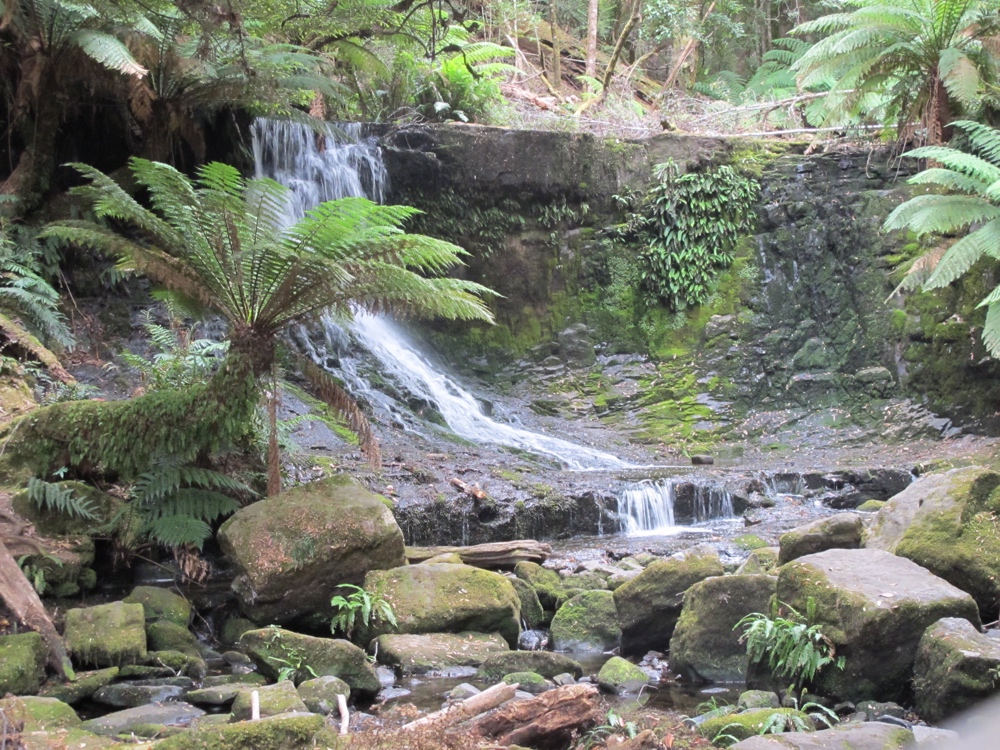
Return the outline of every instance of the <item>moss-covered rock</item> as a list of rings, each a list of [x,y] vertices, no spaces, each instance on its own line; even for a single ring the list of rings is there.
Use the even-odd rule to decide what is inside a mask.
[[[50,681],[45,683],[39,692],[40,696],[55,698],[65,703],[72,705],[92,696],[101,688],[111,683],[119,674],[119,667],[111,667],[106,669],[89,672],[78,672],[75,681],[67,682]]]
[[[224,684],[204,687],[185,693],[184,700],[195,705],[222,706],[231,704],[240,693],[263,687],[259,682],[231,682]]]
[[[95,693],[94,700],[105,705],[120,708],[125,708],[141,706],[146,704],[178,699],[193,683],[189,678],[161,678],[147,681],[135,682],[126,681],[114,683],[102,688]],[[175,684],[183,680],[183,684]]]
[[[741,681],[745,678],[748,664],[745,645],[739,642],[741,633],[734,628],[743,617],[754,612],[767,612],[770,599],[776,589],[777,577],[763,575],[733,575],[708,578],[692,586],[685,592],[683,608],[670,643],[670,667],[690,681],[723,682]]]
[[[816,687],[823,693],[844,700],[900,700],[908,693],[917,646],[925,630],[942,617],[962,617],[979,626],[979,611],[970,596],[907,559],[874,549],[849,550],[833,549],[796,559],[780,568],[776,596],[779,602],[786,603],[799,612],[806,612],[811,598],[815,606],[815,621],[845,659],[845,669],[826,668],[817,676]]]
[[[219,636],[223,644],[230,645],[235,645],[243,634],[248,631],[258,629],[258,625],[248,619],[239,617],[234,617],[226,620],[221,628]]]
[[[144,611],[141,604],[127,604],[120,601],[109,604],[85,608],[78,608],[67,611],[65,621],[64,638],[68,649],[77,663],[100,667],[140,662],[146,656],[147,648]]]
[[[530,584],[535,591],[542,607],[546,610],[555,611],[558,607],[558,602],[565,594],[566,587],[563,580],[557,572],[547,569],[536,563],[523,561],[516,564],[514,571],[516,577]]]
[[[226,555],[240,570],[233,584],[245,614],[256,622],[285,623],[306,615],[332,615],[330,600],[336,586],[343,583],[361,585],[368,570],[394,568],[405,563],[403,536],[383,498],[368,491],[348,477],[336,477],[299,486],[279,495],[241,509],[221,527],[218,537]]]
[[[346,640],[313,637],[278,628],[272,627],[247,632],[240,638],[240,646],[254,661],[261,673],[273,680],[277,680],[283,668],[290,666],[298,670],[298,677],[331,675],[339,677],[359,693],[372,695],[378,692],[381,685],[373,666],[369,663],[364,651]]]
[[[768,543],[762,538],[753,534],[743,534],[737,536],[732,539],[733,544],[739,549],[746,551],[752,551],[758,549],[767,547]]]
[[[749,574],[753,575],[764,574],[771,574],[778,566],[778,560],[779,548],[775,547],[763,547],[754,550],[735,572],[738,575]]]
[[[889,551],[911,560],[972,595],[985,618],[994,619],[1000,602],[1000,503],[1000,473],[973,467],[923,477],[889,500],[876,517],[865,541],[865,547]]]
[[[752,736],[732,746],[733,750],[905,750],[913,747],[916,742],[914,732],[900,726],[875,721],[871,722],[841,724],[830,729],[805,733],[787,733]]]
[[[251,688],[241,692],[236,696],[231,709],[231,722],[245,721],[251,719],[252,695],[254,691],[258,692],[260,707],[260,717],[273,716],[290,712],[307,712],[307,708],[292,682],[287,680],[271,685]]]
[[[560,607],[551,623],[551,635],[554,648],[559,651],[580,652],[597,652],[606,651],[618,646],[621,636],[613,594],[609,591],[594,590],[584,592],[573,597]]]
[[[24,722],[23,732],[34,732],[78,727],[82,722],[73,709],[68,705],[58,699],[34,696],[25,696],[17,698],[7,698],[0,701],[0,712],[9,717],[14,716],[22,717]]]
[[[501,681],[509,685],[518,684],[518,689],[533,694],[539,694],[554,687],[554,683],[548,681],[542,676],[534,672],[515,672],[503,676]]]
[[[123,601],[127,603],[137,603],[142,605],[147,621],[166,620],[185,628],[190,624],[192,611],[191,606],[186,599],[165,588],[154,586],[137,586]]]
[[[200,657],[201,653],[200,645],[196,637],[188,630],[186,625],[181,625],[169,620],[162,619],[149,623],[147,630],[147,644],[150,651],[162,652],[167,651],[178,652],[192,656]]]
[[[387,634],[379,636],[376,640],[378,662],[392,667],[404,674],[424,674],[454,667],[479,667],[491,654],[509,651],[508,643],[499,635],[467,632],[456,634],[425,634],[421,635]]]
[[[782,535],[779,540],[780,549],[778,563],[782,565],[796,558],[834,548],[856,549],[861,546],[864,525],[861,516],[856,513],[846,512],[819,519],[791,530]]]
[[[30,695],[38,692],[45,674],[45,662],[47,651],[40,635],[34,632],[28,632],[20,634],[0,636],[0,695],[10,693],[16,695]]]
[[[23,734],[20,738],[23,750],[49,750],[67,748],[75,750],[104,750],[108,748],[122,747],[119,743],[110,738],[97,735],[78,728],[67,728],[32,732]]]
[[[640,575],[616,589],[613,595],[622,631],[622,654],[642,654],[651,649],[666,651],[681,612],[684,591],[696,583],[709,577],[722,575],[724,571],[716,550],[709,545],[699,545],[670,558],[651,563]]]
[[[809,732],[813,730],[812,720],[807,714],[792,708],[766,708],[750,710],[740,713],[710,718],[700,724],[697,729],[703,737],[712,740],[721,735],[727,735],[738,740],[744,740],[759,734],[767,726],[774,726],[775,721],[783,721],[787,731]],[[776,714],[787,718],[775,719]]]
[[[737,702],[737,708],[742,711],[751,709],[770,708],[780,708],[780,700],[777,694],[771,691],[759,690],[749,690],[741,693]]]
[[[264,717],[260,721],[234,723],[224,726],[211,726],[197,729],[171,737],[157,744],[157,750],[248,750],[305,750],[314,746],[314,739],[324,726],[323,717],[315,714]]]
[[[111,713],[83,722],[81,728],[92,733],[109,737],[129,734],[137,727],[153,725],[170,726],[186,726],[195,718],[204,715],[204,711],[184,702],[173,701],[162,704],[152,704]]]
[[[478,676],[484,680],[497,681],[507,674],[521,672],[533,672],[550,679],[564,673],[572,674],[575,679],[579,679],[583,673],[583,668],[579,663],[564,655],[552,652],[540,651],[512,651],[505,653],[499,653],[488,657],[478,671]]]
[[[650,677],[642,669],[621,657],[613,656],[603,665],[597,676],[597,683],[601,689],[614,694],[632,693],[636,692],[649,683]]]
[[[522,623],[529,629],[534,629],[547,624],[545,613],[535,590],[527,581],[515,577],[510,580],[520,601],[520,610]]]
[[[15,494],[11,500],[13,508],[19,515],[32,523],[40,535],[53,537],[89,536],[98,527],[111,521],[123,506],[123,501],[119,498],[100,491],[94,487],[78,481],[65,481],[56,483],[59,488],[72,491],[76,498],[87,502],[96,519],[86,519],[45,507],[41,507],[30,500],[28,490],[23,490]]]
[[[886,504],[887,501],[872,499],[866,501],[857,507],[857,511],[865,513],[876,513],[882,509]]]
[[[194,648],[184,652],[173,650],[149,651],[144,661],[145,665],[154,670],[169,670],[171,674],[181,673],[194,679],[202,679],[208,673],[208,667],[206,661],[198,655]],[[136,677],[140,676],[138,672],[127,676],[125,672],[138,668],[137,665],[123,667],[122,677],[129,676]]]
[[[338,709],[338,696],[349,697],[350,693],[350,686],[342,680],[336,677],[327,675],[302,682],[297,688],[300,697],[310,712],[322,714],[329,714]]]
[[[913,682],[917,711],[921,717],[930,722],[938,723],[974,705],[998,691],[1000,661],[1000,641],[978,632],[966,619],[946,618],[935,623],[926,630],[920,641],[915,661]]]
[[[381,621],[361,630],[360,637],[363,642],[392,631],[405,634],[477,632],[501,634],[511,647],[516,647],[520,629],[520,601],[510,581],[500,574],[465,565],[438,563],[371,571],[365,578],[365,588],[380,596],[392,606],[398,624],[394,630],[390,623]]]

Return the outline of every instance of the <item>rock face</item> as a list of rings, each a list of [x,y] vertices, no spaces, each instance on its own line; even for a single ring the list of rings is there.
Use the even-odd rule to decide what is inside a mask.
[[[135,663],[144,658],[147,652],[144,610],[142,604],[127,604],[120,601],[109,604],[86,608],[71,609],[66,612],[64,638],[68,649],[76,662],[100,667]]]
[[[979,632],[966,620],[958,618],[944,618],[928,628],[920,641],[914,668],[914,689],[917,711],[927,721],[937,723],[972,706],[996,692],[997,670],[1000,666],[1000,639],[992,638]]]
[[[349,479],[338,477],[297,487],[279,495],[243,508],[221,526],[218,537],[228,559],[233,561],[240,571],[233,584],[245,615],[257,622],[286,623],[305,615],[332,614],[329,601],[336,586],[343,583],[360,585],[369,570],[391,568],[405,563],[403,535],[382,498]]]
[[[684,592],[692,585],[711,576],[721,576],[724,572],[716,550],[703,544],[668,559],[655,561],[635,578],[616,589],[613,594],[622,630],[622,654],[642,654],[649,650],[666,651],[681,611]]]
[[[780,568],[776,594],[778,600],[806,613],[810,597],[815,601],[816,622],[846,661],[843,671],[829,666],[817,677],[818,688],[830,695],[845,700],[877,699],[898,701],[906,695],[912,675],[916,648],[926,628],[943,617],[963,617],[976,625],[980,624],[978,609],[970,596],[907,559],[873,549],[852,550],[834,549],[793,560]]]
[[[670,667],[692,681],[726,682],[743,680],[746,676],[747,666],[746,647],[738,641],[741,633],[733,628],[743,617],[754,612],[767,612],[769,601],[776,589],[777,577],[764,575],[733,575],[707,578],[685,591],[683,609],[670,643]]]
[[[856,549],[861,547],[864,526],[861,516],[855,513],[839,513],[826,518],[822,518],[791,530],[780,537],[779,566],[797,558],[835,548]]]
[[[994,620],[1000,598],[1000,525],[997,519],[1000,511],[1000,474],[974,467],[954,470],[922,478],[889,500],[876,516],[865,542],[866,547],[888,551],[907,558],[928,569],[974,597],[984,617]]]
[[[365,589],[379,595],[392,605],[398,624],[396,628],[385,622],[376,623],[361,634],[363,643],[388,632],[408,634],[476,632],[500,634],[511,647],[516,647],[520,628],[520,600],[509,580],[499,574],[465,565],[445,563],[425,564],[369,572],[365,579]]]
[[[508,643],[499,635],[467,632],[456,634],[438,634],[416,635],[386,634],[376,638],[378,662],[393,667],[403,674],[423,674],[453,667],[479,667],[491,654],[509,651]]]
[[[559,608],[551,623],[551,636],[555,650],[575,652],[598,652],[610,650],[619,644],[621,637],[621,629],[618,624],[617,613],[612,592],[596,590],[584,592],[571,598]]]
[[[0,696],[9,693],[16,695],[25,695],[37,693],[45,674],[45,665],[46,649],[40,634],[33,632],[12,635],[0,636]]]

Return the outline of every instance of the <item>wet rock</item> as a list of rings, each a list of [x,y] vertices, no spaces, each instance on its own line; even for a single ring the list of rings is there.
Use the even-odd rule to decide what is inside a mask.
[[[277,628],[265,628],[245,633],[241,638],[240,645],[253,660],[262,674],[273,680],[277,680],[282,669],[290,663],[299,665],[299,676],[310,675],[320,676],[329,675],[340,677],[355,691],[370,695],[376,694],[381,687],[378,676],[362,650],[348,641],[337,639],[312,637]]]
[[[778,566],[778,560],[779,548],[775,547],[763,547],[754,550],[735,572],[738,575],[768,574],[775,570]]]
[[[359,634],[363,642],[387,632],[407,634],[475,632],[500,634],[512,647],[516,647],[520,628],[520,601],[510,581],[500,574],[465,565],[445,564],[423,564],[370,572],[365,579],[365,589],[378,592],[393,608],[397,622],[396,628],[385,622],[374,623]]]
[[[577,681],[572,674],[566,673],[561,673],[563,674],[555,675],[552,679],[553,683],[558,686],[562,686],[570,684],[573,684]]]
[[[588,367],[594,364],[596,358],[592,336],[594,332],[584,324],[575,324],[557,333],[557,338],[559,357],[562,361],[575,367]]]
[[[468,683],[462,683],[452,689],[448,694],[448,699],[455,701],[461,701],[478,694],[483,691]]]
[[[240,598],[242,609],[251,620],[282,624],[306,615],[332,615],[330,601],[334,588],[341,583],[361,585],[367,571],[405,565],[403,536],[383,498],[368,491],[349,478],[338,477],[303,485],[241,509],[220,528],[218,538],[228,559],[232,560],[240,571],[232,586]]]
[[[451,667],[464,666],[479,667],[490,654],[509,651],[508,643],[499,635],[467,632],[456,634],[427,634],[423,635],[385,634],[376,639],[378,662],[394,668],[403,674],[423,674],[440,671]]]
[[[911,560],[972,595],[985,617],[995,619],[1000,593],[1000,577],[996,574],[1000,561],[1000,531],[994,518],[1000,511],[1000,473],[973,467],[923,477],[889,500],[873,521],[865,542],[865,547],[887,551]]]
[[[603,666],[597,676],[597,683],[602,690],[613,694],[634,693],[638,691],[649,683],[650,679],[644,670],[621,657],[613,656]]]
[[[911,746],[914,741],[914,733],[907,729],[877,722],[843,724],[830,729],[806,733],[788,733],[754,736],[730,746],[734,750],[840,750],[845,747],[854,750],[900,750]]]
[[[526,630],[521,633],[518,642],[518,649],[528,651],[537,651],[547,649],[550,641],[550,633],[546,630]]]
[[[383,666],[377,666],[376,671],[381,687],[390,687],[395,684],[396,680],[395,670],[389,667]]]
[[[47,651],[40,635],[34,632],[28,632],[20,634],[0,636],[0,695],[10,693],[16,695],[25,695],[37,693],[45,676],[45,663]]]
[[[409,696],[413,693],[405,688],[393,687],[385,688],[378,694],[376,701],[383,703],[393,700],[398,700]]]
[[[185,688],[180,686],[168,684],[145,684],[122,682],[103,687],[94,694],[93,699],[100,703],[114,707],[127,708],[176,699],[184,693]]]
[[[840,700],[882,699],[893,700],[906,695],[912,675],[916,648],[926,628],[943,617],[964,617],[979,626],[979,613],[970,596],[908,560],[879,550],[866,549],[856,550],[834,549],[792,560],[778,570],[777,600],[805,613],[810,597],[815,601],[815,622],[846,659],[844,670],[829,668],[817,675],[816,685],[822,692]]]
[[[861,516],[855,513],[840,513],[829,517],[819,519],[794,529],[782,535],[779,541],[780,548],[778,564],[782,565],[796,558],[834,548],[851,549],[860,549],[864,527]]]
[[[64,638],[67,648],[77,663],[101,667],[141,662],[147,652],[144,609],[141,604],[116,603],[67,610],[65,619]]]
[[[775,692],[760,690],[749,690],[741,693],[736,704],[739,710],[746,710],[766,708],[780,708],[780,701],[778,696]]]
[[[651,649],[666,650],[681,612],[684,591],[694,584],[711,576],[719,576],[724,572],[716,550],[708,545],[699,545],[671,558],[651,563],[639,576],[615,590],[613,596],[622,630],[622,652],[626,654],[640,654]]]
[[[297,688],[300,697],[310,712],[322,714],[329,714],[338,710],[338,696],[349,697],[351,688],[343,681],[336,677],[328,675],[304,681]],[[382,690],[380,696],[386,691]]]
[[[251,673],[238,673],[215,675],[205,677],[202,683],[202,688],[217,687],[231,684],[260,685],[267,684],[267,680],[260,674],[255,672]]]
[[[82,723],[81,728],[92,733],[112,737],[121,734],[130,734],[136,728],[145,725],[185,726],[195,718],[204,715],[205,711],[183,702],[171,702],[162,704],[150,704],[111,713]]]
[[[101,688],[111,683],[119,674],[119,667],[113,667],[102,670],[77,673],[77,679],[72,682],[49,681],[42,686],[39,695],[54,698],[72,705],[90,697]],[[0,664],[4,663],[0,658]]]
[[[977,631],[966,619],[946,618],[939,621],[927,629],[920,641],[915,663],[913,684],[918,715],[930,722],[938,723],[978,703],[995,692],[1000,658],[1000,639],[991,638]]]
[[[693,455],[691,458],[691,464],[695,466],[699,466],[714,465],[715,461],[714,457],[707,455]]]
[[[240,693],[262,687],[260,683],[231,682],[223,684],[205,687],[190,691],[184,695],[184,700],[195,705],[224,706],[232,703]]]
[[[123,601],[129,604],[141,603],[147,621],[166,620],[185,628],[190,624],[192,610],[191,606],[186,599],[164,588],[152,586],[137,586]]]
[[[263,718],[259,721],[232,723],[227,725],[200,727],[189,732],[166,739],[156,745],[157,750],[194,750],[198,748],[279,748],[283,750],[303,750],[314,747],[314,736],[324,728],[324,718],[316,714],[305,713],[299,714],[291,713]]]
[[[564,655],[545,651],[528,652],[522,651],[512,651],[512,652],[495,654],[487,658],[479,670],[478,675],[482,679],[495,681],[501,679],[503,675],[518,672],[535,672],[549,679],[563,673],[569,673],[578,679],[583,673],[583,668],[579,663]]]
[[[170,650],[166,651],[148,651],[144,663],[154,669],[161,667],[165,670],[169,670],[169,674],[160,673],[146,675],[150,677],[157,676],[168,676],[178,673],[182,673],[194,679],[200,679],[206,675],[208,671],[207,662],[195,653]],[[125,667],[119,677],[140,677],[138,673],[127,675],[125,670],[137,669],[136,665]],[[195,651],[192,646],[191,651]],[[218,666],[222,666],[221,662]]]
[[[300,697],[293,683],[287,680],[271,685],[256,687],[239,693],[234,700],[231,711],[231,722],[246,721],[251,718],[252,700],[252,694],[255,690],[259,695],[260,717],[274,716],[290,712],[307,712],[306,706]]]
[[[507,684],[518,684],[519,690],[534,695],[539,694],[555,687],[554,683],[547,680],[537,673],[528,671],[507,674],[502,677],[501,681]]]
[[[602,652],[617,647],[621,638],[621,629],[618,624],[617,612],[613,595],[611,591],[586,591],[570,599],[559,608],[552,621],[551,628],[553,646],[557,651],[580,652]]]
[[[670,664],[672,669],[691,681],[714,682],[735,682],[745,679],[748,663],[745,644],[739,642],[741,632],[735,627],[741,619],[750,613],[768,611],[768,604],[776,588],[777,578],[765,575],[742,575],[734,576],[711,577],[693,585],[684,594],[683,609],[670,642]]]
[[[532,586],[527,581],[514,577],[509,578],[520,600],[520,611],[522,623],[528,630],[534,629],[547,624],[545,614],[537,594]]]
[[[26,733],[79,727],[81,720],[73,709],[65,703],[54,698],[30,696],[8,697],[0,701],[0,714],[9,720],[18,716],[24,720],[23,732]],[[9,743],[11,738],[10,734],[3,732],[0,736]],[[0,722],[6,728],[7,722]]]
[[[764,725],[775,725],[775,715],[781,715],[786,725],[798,728],[798,732],[811,732],[813,727],[812,720],[807,714],[792,708],[764,708],[745,711],[741,713],[727,713],[709,718],[698,725],[698,731],[704,737],[710,740],[723,733],[738,740],[745,740],[759,734]],[[793,732],[779,734],[783,738],[797,735]],[[737,747],[743,743],[738,743],[730,747]]]

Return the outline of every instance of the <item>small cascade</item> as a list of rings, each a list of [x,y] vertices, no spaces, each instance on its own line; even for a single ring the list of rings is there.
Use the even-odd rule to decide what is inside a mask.
[[[689,480],[659,479],[626,484],[617,495],[618,512],[622,531],[628,535],[647,535],[677,533],[693,524],[733,518],[735,513],[731,494],[724,489],[710,484],[699,484]]]

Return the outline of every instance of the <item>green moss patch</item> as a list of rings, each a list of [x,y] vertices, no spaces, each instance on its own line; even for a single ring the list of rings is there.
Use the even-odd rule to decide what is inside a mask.
[[[13,635],[0,636],[0,695],[10,693],[17,695],[26,695],[38,692],[45,673],[46,648],[40,634],[32,632]]]
[[[69,610],[66,615],[64,640],[75,661],[100,667],[140,662],[147,654],[145,615],[142,605],[116,602],[111,604]]]
[[[312,747],[314,737],[323,727],[323,717],[316,715],[300,716],[274,716],[254,722],[244,722],[192,730],[167,739],[157,745],[157,750],[248,750],[304,750]]]

